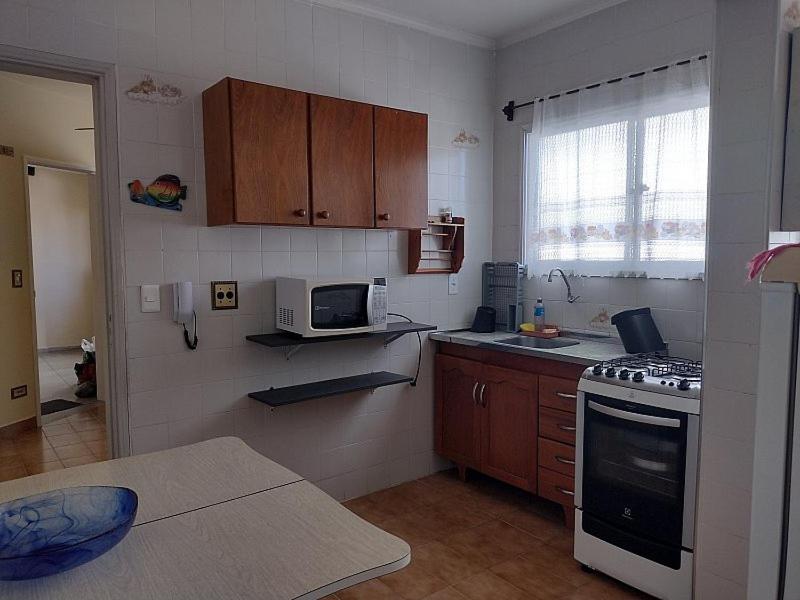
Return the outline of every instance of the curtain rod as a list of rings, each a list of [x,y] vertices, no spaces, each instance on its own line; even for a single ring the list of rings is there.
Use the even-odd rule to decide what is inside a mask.
[[[708,58],[708,54],[704,54],[697,57],[679,61],[671,65],[666,65],[648,70],[635,73],[586,86],[577,88],[545,97],[536,97],[532,100],[517,105],[514,100],[510,100],[502,109],[508,122],[514,121],[515,110],[535,104],[535,103],[558,98],[563,95],[569,95],[577,93],[583,90],[587,90],[594,89],[603,85],[617,83],[627,78],[636,78],[644,75],[649,72],[658,72],[666,70],[671,67],[687,65],[693,61],[702,61]]]

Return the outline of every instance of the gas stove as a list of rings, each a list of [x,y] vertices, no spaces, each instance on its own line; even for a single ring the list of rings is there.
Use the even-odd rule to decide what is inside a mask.
[[[632,356],[628,356],[599,363],[586,370],[583,375],[585,379],[652,392],[688,398],[700,398],[702,378],[702,362],[668,356],[658,353],[651,353]]]

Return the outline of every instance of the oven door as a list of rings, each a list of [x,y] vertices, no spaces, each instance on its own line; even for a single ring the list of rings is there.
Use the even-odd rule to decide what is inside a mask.
[[[367,283],[344,283],[322,285],[311,288],[309,296],[310,306],[310,330],[337,332],[343,332],[364,330],[371,325],[371,285]]]
[[[680,547],[693,544],[687,538],[686,517],[693,521],[693,513],[685,515],[687,448],[690,426],[690,416],[684,413],[644,405],[584,392],[582,410],[582,443],[580,496],[584,531],[637,554],[674,568],[680,567]],[[694,484],[692,471],[690,484],[693,508]],[[697,451],[689,448],[689,455]],[[691,525],[687,533],[691,539]]]

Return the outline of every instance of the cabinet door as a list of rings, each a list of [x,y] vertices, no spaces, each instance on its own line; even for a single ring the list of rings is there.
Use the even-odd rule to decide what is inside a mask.
[[[462,465],[478,468],[480,460],[480,420],[479,409],[476,402],[476,391],[479,386],[478,379],[483,366],[478,362],[440,355],[436,355],[435,436],[435,445],[437,453]]]
[[[481,459],[481,470],[488,475],[532,492],[536,492],[537,462],[537,376],[488,365],[484,367],[482,380],[485,386],[480,388],[478,396],[482,414]]]
[[[373,106],[351,101],[311,95],[311,172],[313,224],[317,226],[374,228],[373,142]]]
[[[308,129],[307,112],[308,94],[261,84],[231,80],[231,125],[232,153],[234,173],[235,221],[239,223],[306,225],[310,223],[308,176]],[[206,165],[209,170],[206,177],[214,177],[214,165]]]
[[[375,199],[376,227],[384,228],[422,229],[426,227],[428,202],[427,183],[427,115],[383,107],[375,107]]]

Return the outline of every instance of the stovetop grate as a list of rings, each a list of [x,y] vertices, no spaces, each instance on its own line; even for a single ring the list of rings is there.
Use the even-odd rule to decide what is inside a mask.
[[[612,367],[616,369],[627,369],[631,371],[641,371],[650,376],[663,378],[670,377],[684,378],[693,381],[700,381],[702,376],[702,362],[677,357],[673,357],[657,353],[649,353],[632,356],[628,356],[610,360],[600,363],[602,370]]]

